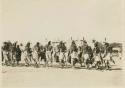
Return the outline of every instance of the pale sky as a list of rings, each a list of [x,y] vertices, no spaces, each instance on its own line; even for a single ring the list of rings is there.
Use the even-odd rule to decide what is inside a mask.
[[[74,39],[82,39],[83,35],[86,39],[90,40],[94,38],[94,39],[101,40],[103,41],[106,36],[108,41],[116,41],[121,42],[122,40],[122,31],[123,33],[122,24],[122,7],[121,2],[123,0],[2,0],[2,27],[3,25],[2,32],[2,39],[4,40],[8,40],[29,41],[38,41],[45,40],[45,38],[47,38],[51,40],[54,40],[59,38],[61,41],[61,39],[65,40],[70,39],[71,35]]]

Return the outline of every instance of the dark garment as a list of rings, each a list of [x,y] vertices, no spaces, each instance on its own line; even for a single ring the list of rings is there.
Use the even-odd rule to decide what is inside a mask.
[[[95,49],[96,54],[99,54],[100,52],[100,50],[97,46]]]
[[[66,51],[66,47],[64,43],[60,43],[58,46],[59,51],[64,52]]]
[[[105,43],[106,52],[108,53],[112,53],[112,48],[109,43]]]
[[[16,51],[16,59],[17,61],[21,61],[21,52],[20,48],[17,48]]]
[[[26,48],[27,52],[29,56],[32,56],[32,49],[30,48]]]
[[[51,51],[52,50],[52,46],[50,45],[46,45],[45,48],[46,46],[46,51]]]
[[[41,61],[43,59],[46,59],[46,54],[43,50],[42,52],[40,52],[39,56],[41,57]]]
[[[71,47],[71,52],[75,51],[76,53],[78,50],[78,49],[76,45],[77,44],[72,44]]]
[[[78,58],[81,58],[82,57],[82,53],[81,51],[78,55]]]
[[[3,63],[4,60],[3,51],[1,51],[2,61]]]
[[[9,45],[4,45],[2,48],[2,50],[9,51]]]
[[[55,53],[54,56],[56,62],[59,62],[59,55],[58,57],[57,53]]]
[[[97,42],[94,44],[95,48],[95,53],[98,54],[101,52],[101,46],[99,42]]]
[[[111,53],[113,52],[111,51],[113,51],[111,46],[108,47],[108,52]]]

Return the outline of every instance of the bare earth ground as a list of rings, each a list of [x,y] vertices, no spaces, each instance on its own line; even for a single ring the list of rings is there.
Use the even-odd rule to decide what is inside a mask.
[[[123,83],[122,72],[123,70],[120,69],[120,66],[116,65],[115,67],[114,65],[111,71],[109,71],[103,70],[105,71],[96,70],[92,69],[94,70],[81,69],[75,68],[67,68],[63,69],[55,67],[44,68],[44,67],[39,68],[29,67],[21,66],[23,67],[9,67],[3,66],[2,69],[2,87],[5,88],[61,88],[89,88],[87,87],[95,88],[99,87],[100,88],[125,88],[123,87]]]

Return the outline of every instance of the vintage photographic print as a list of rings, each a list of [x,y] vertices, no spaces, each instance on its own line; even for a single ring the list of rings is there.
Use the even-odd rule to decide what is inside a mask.
[[[1,74],[0,72],[1,88],[125,88],[124,83],[124,57],[123,59],[124,51],[123,46],[124,40],[123,36],[124,30],[124,4],[123,6],[124,0],[1,0],[1,14],[0,45],[0,52]]]

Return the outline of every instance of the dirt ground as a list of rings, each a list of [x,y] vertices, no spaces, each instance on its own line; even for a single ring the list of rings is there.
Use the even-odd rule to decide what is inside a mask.
[[[30,67],[24,67],[26,66],[18,67],[10,67],[2,66],[2,87],[5,88],[61,88],[59,87],[64,88],[95,88],[99,87],[104,88],[124,88],[123,85],[123,71],[120,66],[116,65],[111,68],[113,69],[109,71],[105,70],[98,70],[92,69],[92,70],[76,68],[64,68],[64,69],[52,67],[47,68],[43,67],[38,68]]]

